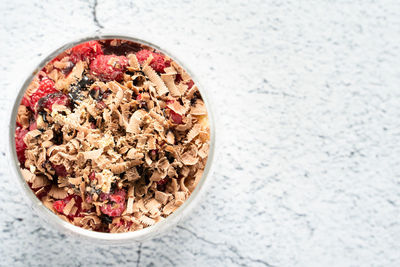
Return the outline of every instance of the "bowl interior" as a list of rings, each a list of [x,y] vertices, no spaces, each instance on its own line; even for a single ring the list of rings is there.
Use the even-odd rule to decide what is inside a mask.
[[[44,59],[31,70],[22,84],[19,88],[19,92],[12,109],[9,125],[9,161],[12,169],[23,191],[23,193],[28,199],[33,209],[37,211],[44,220],[60,230],[68,232],[83,239],[102,241],[109,243],[120,243],[128,240],[135,241],[141,241],[152,237],[159,234],[180,221],[183,216],[187,214],[199,199],[199,195],[204,189],[207,180],[210,174],[215,151],[215,125],[212,110],[206,93],[195,75],[179,58],[160,47],[147,41],[138,38],[122,35],[106,34],[83,37],[69,43],[65,44],[49,53]],[[78,44],[92,40],[100,40],[102,39],[117,39],[126,40],[151,47],[156,49],[170,57],[184,68],[196,84],[199,90],[207,109],[210,131],[210,146],[208,158],[203,174],[203,176],[189,198],[174,212],[165,219],[149,227],[136,231],[124,233],[107,233],[90,231],[76,226],[63,220],[42,204],[41,200],[33,193],[21,174],[16,152],[15,149],[15,136],[17,111],[25,91],[33,78],[46,64],[60,53]]]

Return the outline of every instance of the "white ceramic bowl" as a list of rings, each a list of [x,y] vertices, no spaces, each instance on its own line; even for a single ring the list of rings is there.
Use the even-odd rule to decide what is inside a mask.
[[[80,239],[109,244],[125,244],[135,241],[142,241],[154,237],[158,237],[168,229],[174,226],[182,220],[199,201],[200,195],[205,189],[206,181],[210,179],[211,172],[211,168],[215,154],[216,137],[215,124],[211,107],[204,90],[193,72],[178,58],[173,54],[156,45],[132,36],[105,34],[93,34],[93,35],[80,38],[67,43],[49,53],[34,69],[30,71],[22,85],[18,88],[19,92],[13,105],[9,125],[9,161],[17,183],[21,186],[22,192],[31,207],[43,220],[45,224],[51,226],[68,235],[76,237]],[[164,220],[159,222],[154,225],[138,231],[123,233],[106,233],[90,231],[76,226],[63,220],[42,204],[41,200],[37,198],[23,178],[20,172],[19,165],[15,149],[15,135],[17,110],[26,89],[33,78],[46,64],[61,52],[78,44],[91,40],[110,39],[126,39],[127,40],[153,47],[165,54],[169,56],[182,66],[191,76],[193,80],[198,87],[207,108],[210,127],[210,147],[208,160],[202,178],[190,197],[186,200],[182,206]]]

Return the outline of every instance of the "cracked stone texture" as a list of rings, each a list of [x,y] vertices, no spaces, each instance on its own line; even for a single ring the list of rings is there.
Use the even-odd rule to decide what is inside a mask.
[[[51,262],[61,266],[225,266],[400,266],[400,147],[399,107],[400,93],[400,1],[253,1],[247,4],[242,1],[134,1],[21,1],[0,1],[0,41],[1,75],[0,118],[2,123],[0,165],[0,250],[1,266],[44,265]],[[196,74],[212,100],[215,113],[218,117],[219,154],[211,184],[199,205],[180,225],[162,237],[139,244],[110,247],[76,241],[52,229],[48,229],[28,207],[9,172],[5,153],[7,146],[6,132],[10,108],[17,91],[15,83],[21,81],[31,65],[43,57],[48,48],[101,28],[147,34],[157,39],[159,44],[180,55]]]

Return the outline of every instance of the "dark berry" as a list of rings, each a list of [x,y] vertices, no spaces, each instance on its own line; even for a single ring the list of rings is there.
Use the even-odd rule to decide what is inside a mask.
[[[162,179],[160,181],[156,182],[158,186],[159,185],[163,185],[167,183],[168,181],[168,179],[166,178]]]
[[[84,100],[84,96],[81,93],[81,87],[74,85],[73,84],[70,88],[68,95],[70,97],[72,104],[73,107],[79,106],[78,105],[82,100]]]
[[[182,76],[180,74],[176,74],[175,79],[175,83],[178,84],[182,81]]]
[[[83,89],[84,89],[91,85],[94,81],[87,77],[88,76],[83,76],[83,78],[78,82],[78,86]]]
[[[157,182],[156,181],[157,186],[157,190],[160,191],[165,191],[167,182],[168,182],[168,178],[165,178],[161,180]]]
[[[108,224],[112,223],[112,219],[113,221],[112,217],[109,216],[105,214],[102,214],[99,216],[101,220],[104,224]]]
[[[60,176],[65,177],[69,174],[68,173],[66,169],[65,166],[61,165],[52,165],[53,169],[54,169],[57,176]]]

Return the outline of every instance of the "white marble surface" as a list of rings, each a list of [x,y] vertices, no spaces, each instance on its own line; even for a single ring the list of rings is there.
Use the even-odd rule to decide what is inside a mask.
[[[0,137],[0,266],[36,266],[51,263],[62,266],[300,266],[400,266],[400,260],[400,89],[400,1],[250,1],[183,1],[98,1],[4,1],[0,3],[0,57],[2,61],[0,69],[0,117],[2,129]],[[111,247],[80,243],[46,227],[27,206],[8,168],[5,155],[7,145],[6,132],[10,107],[17,89],[13,84],[23,78],[19,71],[28,72],[27,66],[41,59],[47,48],[75,37],[102,28],[148,34],[158,39],[160,44],[180,53],[199,77],[212,99],[219,121],[220,153],[212,183],[200,205],[182,224],[163,237],[139,244]]]

